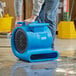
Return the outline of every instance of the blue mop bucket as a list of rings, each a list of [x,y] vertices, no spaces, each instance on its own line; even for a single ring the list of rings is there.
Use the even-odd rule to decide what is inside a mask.
[[[52,48],[52,43],[53,41],[51,32],[49,28],[48,27],[49,24],[47,23],[39,23],[37,22],[31,23],[28,25],[25,24],[25,22],[18,22],[19,25],[23,25],[22,26],[15,28],[12,34],[11,39],[11,44],[12,50],[15,56],[22,60],[28,61],[31,62],[45,61],[50,60],[54,60],[58,59],[59,55],[60,54],[56,51],[52,50],[51,46]]]

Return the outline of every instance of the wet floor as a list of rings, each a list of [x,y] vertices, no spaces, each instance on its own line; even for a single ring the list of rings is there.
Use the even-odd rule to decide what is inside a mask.
[[[0,39],[0,76],[76,76],[76,41],[75,39],[71,40],[67,40],[63,39],[65,40],[60,39],[56,39],[55,43],[55,47],[57,51],[58,50],[60,54],[60,56],[58,60],[56,61],[48,61],[44,62],[30,63],[21,61],[16,58],[13,54],[10,47],[10,41],[11,40],[7,39],[3,38],[5,39]]]

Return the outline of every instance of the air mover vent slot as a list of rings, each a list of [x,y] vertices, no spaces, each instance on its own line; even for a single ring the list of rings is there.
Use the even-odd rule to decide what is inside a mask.
[[[18,29],[15,33],[14,37],[14,41],[16,50],[20,53],[24,53],[27,47],[27,40],[25,32],[21,29]]]
[[[44,59],[52,58],[56,58],[58,56],[57,53],[48,53],[46,54],[36,54],[31,56],[31,60]]]

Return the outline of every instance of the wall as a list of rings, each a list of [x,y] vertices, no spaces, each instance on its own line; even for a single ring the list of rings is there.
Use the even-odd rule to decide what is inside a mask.
[[[24,0],[25,4],[24,5],[25,12],[24,10],[25,17],[26,19],[30,17],[31,17],[32,14],[33,2],[32,0]]]

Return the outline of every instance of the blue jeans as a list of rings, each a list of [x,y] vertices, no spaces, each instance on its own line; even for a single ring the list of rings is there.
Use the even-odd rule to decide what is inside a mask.
[[[44,4],[43,5],[39,15],[36,20],[40,22],[41,23],[49,23],[49,28],[51,31],[53,39],[53,43],[52,48],[54,47],[54,43],[56,32],[56,23],[57,11],[59,3],[59,0],[45,0]]]

